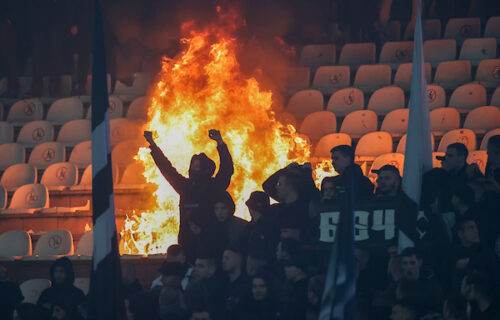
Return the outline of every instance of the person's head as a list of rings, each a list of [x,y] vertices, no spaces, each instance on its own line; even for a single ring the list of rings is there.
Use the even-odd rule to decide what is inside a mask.
[[[211,320],[210,312],[208,310],[204,309],[200,309],[198,310],[192,311],[190,315],[189,320]]]
[[[423,262],[422,257],[420,253],[415,247],[409,247],[404,249],[401,253],[401,266],[403,270],[403,277],[409,280],[413,281],[418,280],[420,276],[420,272]]]
[[[322,180],[321,185],[321,190],[322,198],[327,200],[331,200],[334,197],[335,193],[335,186],[334,181],[335,181],[334,177],[326,177]]]
[[[268,264],[268,261],[264,253],[257,252],[253,252],[249,254],[248,255],[246,261],[246,271],[247,275],[252,276],[256,275],[258,272],[266,268]]]
[[[451,203],[454,209],[458,211],[462,209],[469,209],[475,205],[475,194],[474,190],[471,186],[467,185],[459,185],[454,188],[452,192]]]
[[[61,295],[56,297],[52,302],[52,306],[50,311],[53,320],[67,320],[80,319],[78,312],[77,307],[72,300],[72,296]]]
[[[313,306],[317,306],[320,304],[325,285],[326,279],[327,278],[323,275],[318,275],[311,277],[308,284],[308,299],[309,303]]]
[[[242,255],[240,251],[236,249],[232,248],[227,248],[229,249],[224,250],[222,260],[222,270],[226,272],[233,272],[238,270],[241,271],[242,269]]]
[[[68,314],[67,316],[66,310],[62,307],[58,305],[53,305],[52,312],[51,316],[53,320],[64,320],[69,319]]]
[[[167,248],[167,252],[166,261],[169,262],[178,262],[182,264],[186,264],[186,257],[184,247],[179,244],[173,244]]]
[[[47,318],[46,313],[43,308],[37,305],[29,303],[19,303],[15,308],[13,315],[13,320],[34,320],[45,319]]]
[[[494,167],[496,168],[500,168],[500,135],[496,135],[489,138],[487,146],[488,163]]]
[[[162,265],[159,270],[161,274],[161,280],[164,286],[174,288],[180,288],[182,280],[186,273],[186,265],[179,262],[171,262],[165,261]]]
[[[214,174],[216,166],[214,162],[203,153],[192,155],[189,171],[189,175],[190,179],[199,180],[206,180],[210,178]]]
[[[350,165],[354,162],[354,150],[351,146],[347,145],[340,145],[335,147],[330,150],[332,157],[332,164],[336,172],[341,173]]]
[[[401,177],[399,171],[395,166],[389,165],[383,165],[380,169],[371,171],[378,174],[377,181],[377,188],[376,193],[381,195],[388,196],[395,196],[399,190],[401,185]]]
[[[465,277],[462,281],[461,288],[461,293],[464,298],[470,301],[487,300],[491,300],[495,295],[496,291],[495,282],[486,275],[482,273],[476,272],[472,272]]]
[[[128,262],[121,262],[122,282],[123,284],[127,285],[133,283],[136,279],[136,272],[135,268],[133,264]]]
[[[462,297],[458,296],[451,296],[446,298],[443,305],[443,316],[444,320],[465,320],[467,316],[466,309],[467,303]]]
[[[52,286],[69,286],[73,285],[74,279],[75,278],[73,268],[72,262],[67,257],[63,257],[58,259],[52,264],[51,269],[51,274]]]
[[[466,160],[468,155],[468,151],[465,145],[459,142],[448,145],[444,159],[442,161],[442,167],[448,171],[452,171],[460,169],[466,165]]]
[[[300,178],[296,174],[289,172],[284,172],[279,176],[278,181],[276,185],[276,190],[278,201],[287,203],[292,202],[298,197],[299,192]]]
[[[468,215],[460,218],[456,223],[455,226],[456,233],[460,242],[463,246],[468,247],[472,245],[480,242],[479,233],[475,220],[473,216]]]
[[[303,279],[307,277],[307,261],[303,254],[298,254],[291,257],[292,258],[284,263],[284,271],[286,279],[295,282]]]
[[[224,222],[228,220],[230,217],[234,215],[235,209],[235,205],[233,200],[231,196],[228,192],[223,192],[216,197],[214,204],[214,211],[216,219],[220,222]]]
[[[270,207],[270,199],[268,195],[264,192],[260,191],[255,191],[251,193],[250,198],[245,202],[249,210],[250,215],[253,221],[258,221],[261,217],[267,213]]]
[[[283,239],[278,243],[276,253],[276,260],[281,263],[283,263],[291,259],[291,257],[301,252],[301,246],[299,241],[298,240],[289,238],[290,239]]]
[[[216,263],[214,258],[209,256],[200,256],[195,260],[195,264],[193,274],[193,276],[192,274],[193,280],[199,281],[197,280],[203,280],[208,279],[215,275],[217,267],[216,268]]]
[[[254,276],[253,276],[251,284],[252,295],[254,300],[257,301],[261,301],[266,299],[270,297],[271,293],[270,292],[270,282],[267,277],[263,274],[258,274]]]
[[[390,316],[390,320],[414,320],[418,319],[417,317],[417,313],[416,309],[411,303],[404,301],[397,301],[392,308],[392,312]]]

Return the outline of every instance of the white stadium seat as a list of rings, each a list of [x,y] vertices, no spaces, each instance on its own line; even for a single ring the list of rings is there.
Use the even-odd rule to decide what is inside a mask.
[[[15,258],[24,256],[28,256],[32,254],[32,249],[31,238],[30,234],[25,231],[21,230],[13,230],[4,233],[0,235],[0,258]]]
[[[444,32],[444,38],[451,38],[456,40],[460,46],[467,38],[476,38],[481,36],[481,22],[480,18],[453,18],[449,19]]]
[[[37,169],[32,164],[22,163],[18,163],[10,166],[5,170],[1,178],[0,183],[2,185],[10,191],[14,190],[21,186],[28,184],[33,184],[37,182]]]
[[[366,93],[370,93],[380,88],[391,85],[391,67],[388,65],[361,65],[358,69],[356,73],[353,86],[358,88]]]
[[[398,144],[396,149],[396,153],[400,153],[405,154],[406,146],[407,134],[404,134],[400,140]],[[434,150],[435,140],[433,135],[431,132],[431,149]]]
[[[500,109],[495,106],[483,106],[474,109],[467,114],[463,127],[469,129],[473,130],[477,134],[483,134],[488,131],[495,129],[500,128]]]
[[[411,83],[412,67],[412,63],[402,63],[397,69],[396,73],[394,77],[394,85],[395,85],[401,88],[405,91],[410,91]],[[427,62],[425,63],[426,77],[427,83],[430,83],[432,73],[431,64]]]
[[[351,145],[351,140],[350,136],[344,133],[332,133],[334,134],[329,134],[321,138],[317,144],[315,150],[314,156],[321,158],[331,158],[330,150],[334,147],[341,145]]]
[[[51,230],[41,235],[37,242],[33,251],[33,255],[45,257],[46,256],[51,256],[55,257],[71,255],[74,253],[73,242],[73,238],[71,232],[67,230]]]
[[[471,65],[470,61],[466,60],[459,60],[453,61],[441,62],[438,66],[435,73],[434,79],[434,83],[439,85],[446,89],[454,89],[463,84],[467,83],[471,81]]]
[[[495,38],[480,38],[476,39],[466,39],[461,48],[459,58],[461,60],[470,60],[473,67],[478,66],[481,60],[486,59],[492,59],[496,58],[497,54],[497,42]]]
[[[92,143],[91,140],[87,140],[80,143],[75,146],[71,152],[70,159],[69,157],[69,162],[73,163],[79,168],[86,168],[92,161],[92,151],[91,147]]]
[[[436,67],[440,62],[447,61],[452,61],[456,59],[456,49],[457,47],[456,40],[452,39],[444,39],[440,40],[428,40],[424,42],[424,58],[426,62],[430,62],[432,67]]]
[[[498,129],[494,129],[486,133],[482,140],[480,147],[480,150],[487,150],[487,145],[490,137],[497,135],[500,135],[500,128],[496,128]]]
[[[320,111],[307,115],[301,124],[299,132],[308,136],[312,141],[316,141],[326,134],[335,133],[337,125],[336,118],[334,113],[330,111]]]
[[[78,170],[75,164],[68,162],[59,162],[51,165],[45,170],[42,176],[40,183],[45,185],[50,190],[62,190],[70,186],[76,185],[78,181]]]
[[[320,91],[324,94],[330,94],[340,89],[344,88],[349,87],[350,83],[350,66],[322,66],[317,69],[314,78],[312,88]]]
[[[39,120],[43,120],[43,106],[42,102],[38,99],[26,99],[18,101],[12,105],[7,116],[7,121],[17,126],[33,121]]]
[[[482,150],[477,150],[470,153],[469,154],[467,158],[467,163],[472,164],[476,164],[479,168],[480,170],[484,175],[487,162],[488,156],[486,151]]]
[[[52,125],[49,121],[43,120],[37,120],[25,124],[22,128],[17,138],[17,142],[22,144],[28,147],[33,147],[42,143],[52,141],[54,140],[54,129]]]
[[[381,131],[385,131],[390,133],[394,137],[400,137],[407,132],[408,128],[409,109],[397,109],[390,112],[385,116],[381,126]]]
[[[20,187],[15,191],[8,209],[1,210],[2,213],[14,214],[19,213],[23,213],[30,214],[40,210],[49,207],[49,194],[47,189],[44,185],[40,184],[29,184]]]
[[[367,133],[377,131],[378,125],[378,119],[376,113],[370,110],[358,110],[350,113],[345,117],[340,128],[340,132],[348,134],[352,138],[358,138]]]
[[[497,16],[489,18],[486,24],[484,33],[484,37],[491,37],[496,38],[498,43],[500,43],[500,16]]]
[[[69,147],[73,147],[82,142],[87,140],[91,140],[91,121],[86,119],[79,119],[77,120],[73,120],[66,123],[62,126],[57,137],[57,141]]]
[[[401,63],[409,63],[412,61],[413,53],[414,46],[412,41],[398,41],[396,42],[386,42],[383,46],[380,54],[379,63],[384,64],[390,65],[393,69],[398,67]]]
[[[475,80],[479,82],[479,83],[487,88],[497,88],[500,84],[500,59],[486,59],[481,61],[477,69],[476,73]]]
[[[65,146],[58,142],[47,142],[36,146],[31,153],[28,163],[35,165],[39,169],[45,169],[49,166],[54,163],[60,162],[64,162],[66,157],[65,152]]]
[[[47,279],[31,279],[21,283],[19,287],[24,298],[23,302],[25,303],[36,304],[40,296],[43,291],[51,286],[51,281]]]
[[[453,108],[439,108],[431,111],[430,116],[431,130],[435,136],[442,136],[446,132],[456,129],[460,128],[460,114],[457,109]]]
[[[384,115],[388,113],[393,110],[398,109],[404,108],[405,104],[405,96],[403,91],[400,87],[393,86],[382,88],[374,92],[371,96],[369,100],[367,109],[372,110],[378,115]]]
[[[291,113],[298,118],[305,118],[309,114],[319,111],[323,110],[324,101],[323,100],[323,96],[321,92],[317,90],[303,90],[296,93],[292,96],[288,102],[286,110]]]
[[[364,109],[364,95],[362,91],[356,88],[346,88],[335,92],[330,98],[327,106],[327,110],[335,113],[335,115],[341,117],[346,115],[353,111],[360,110]]]
[[[332,65],[335,64],[336,58],[336,50],[335,45],[331,44],[314,44],[312,45],[307,45],[303,47],[300,57],[300,65],[311,68],[313,71],[319,67],[322,66]]]
[[[393,146],[392,137],[388,132],[378,131],[366,134],[362,136],[357,145],[355,150],[355,154],[360,161],[372,160],[378,156],[387,153],[392,153]]]
[[[72,96],[71,98],[65,98],[56,100],[50,107],[48,111],[46,119],[52,123],[56,125],[61,125],[69,121],[78,119],[82,119],[83,115],[83,105],[81,100]]]
[[[476,83],[472,83],[463,85],[455,89],[450,97],[449,106],[457,109],[463,113],[473,109],[477,107],[486,105],[487,96],[486,89],[481,85]]]
[[[468,129],[457,129],[449,131],[445,134],[441,140],[437,152],[446,152],[448,145],[456,142],[463,143],[467,148],[470,153],[476,149],[476,135],[472,130]]]
[[[377,62],[375,61],[376,51],[376,47],[374,43],[349,43],[344,45],[341,51],[340,56],[338,63],[340,65],[349,65],[350,67],[355,69],[361,65],[373,64]]]
[[[148,103],[148,98],[144,96],[143,97],[139,97],[134,99],[130,104],[127,113],[127,118],[131,119],[142,120],[146,121],[147,119],[148,106],[147,101]],[[308,74],[307,82],[309,82],[309,76]]]

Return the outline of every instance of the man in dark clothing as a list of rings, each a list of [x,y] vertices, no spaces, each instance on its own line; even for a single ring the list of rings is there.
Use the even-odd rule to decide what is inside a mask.
[[[492,179],[496,181],[496,183],[500,185],[500,135],[496,135],[489,138],[487,146],[487,151],[488,157],[485,175],[487,178]]]
[[[442,161],[442,167],[448,172],[450,180],[450,186],[455,186],[465,184],[470,181],[478,178],[483,177],[479,169],[475,163],[470,165],[466,162],[468,155],[468,151],[465,145],[459,142],[448,145],[445,156],[437,156],[436,158]]]
[[[180,195],[180,220],[178,240],[181,245],[185,248],[187,257],[190,264],[194,261],[196,250],[195,245],[197,236],[193,234],[188,222],[192,217],[197,216],[208,223],[214,220],[214,216],[209,213],[213,212],[213,200],[214,196],[226,190],[230,183],[231,177],[234,171],[232,159],[228,149],[221,136],[219,131],[215,130],[209,130],[209,137],[217,142],[217,149],[219,153],[220,161],[219,172],[212,178],[216,167],[214,162],[203,153],[192,156],[189,171],[189,179],[178,173],[172,164],[155,143],[151,132],[146,131],[144,135],[146,139],[150,144],[151,154],[156,164],[165,178]]]
[[[126,262],[121,262],[122,278],[122,290],[124,298],[126,299],[136,294],[145,291],[141,285],[137,279],[134,265],[130,263]]]
[[[461,293],[471,304],[472,310],[470,319],[479,320],[498,320],[500,316],[500,303],[499,303],[497,290],[495,282],[490,278],[484,274],[476,272],[473,272],[465,277],[461,286]]]
[[[345,145],[340,145],[331,149],[332,159],[332,164],[335,170],[339,175],[334,177],[332,180],[336,190],[335,195],[337,196],[345,193],[348,187],[351,182],[348,174],[346,174],[347,170],[351,170],[353,174],[354,189],[357,196],[359,198],[370,196],[373,194],[374,187],[368,178],[364,176],[360,166],[354,163],[354,150],[351,146]]]
[[[235,319],[245,300],[248,298],[250,290],[250,281],[243,269],[243,259],[240,247],[230,247],[224,251],[222,262],[222,269],[227,277],[227,292],[225,318],[228,319]]]
[[[2,297],[0,300],[0,319],[4,319],[8,320],[12,319],[14,309],[24,298],[18,284],[15,283],[8,280],[8,275],[6,269],[2,266],[0,266],[0,297]]]
[[[286,280],[284,284],[282,293],[280,297],[282,300],[282,313],[283,319],[305,319],[307,309],[308,295],[308,278],[306,273],[307,265],[306,257],[300,254],[293,257],[285,263],[284,270]]]
[[[72,263],[68,258],[64,257],[56,260],[51,266],[50,271],[52,285],[41,293],[37,304],[45,308],[50,311],[56,301],[64,300],[65,304],[72,308],[73,306],[75,309],[85,301],[85,294],[80,289],[76,288],[73,284],[75,278]]]

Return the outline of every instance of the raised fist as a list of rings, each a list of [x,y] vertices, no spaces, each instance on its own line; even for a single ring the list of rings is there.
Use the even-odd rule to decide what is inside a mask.
[[[150,145],[154,145],[155,143],[153,137],[153,133],[150,131],[144,131],[144,136],[146,140],[147,140]]]
[[[213,140],[217,142],[219,144],[223,143],[222,137],[221,136],[220,131],[219,131],[215,129],[211,129],[210,131],[209,129],[209,137]]]

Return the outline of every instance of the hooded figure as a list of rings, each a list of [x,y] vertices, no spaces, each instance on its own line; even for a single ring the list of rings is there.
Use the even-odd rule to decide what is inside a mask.
[[[38,300],[38,305],[39,305],[49,310],[52,310],[54,303],[63,301],[68,308],[73,308],[75,309],[85,301],[85,294],[79,289],[73,285],[75,278],[72,263],[68,258],[64,257],[56,260],[51,266],[50,271],[52,285],[42,292]]]
[[[215,195],[225,191],[230,183],[231,177],[234,171],[232,158],[227,147],[220,134],[217,130],[209,130],[209,137],[217,142],[217,148],[220,159],[220,168],[214,178],[213,176],[216,166],[214,162],[203,153],[197,154],[192,157],[189,170],[189,177],[187,178],[179,174],[154,141],[150,132],[145,132],[145,137],[150,144],[151,154],[156,164],[163,175],[180,196],[180,222],[178,239],[179,243],[185,248],[188,261],[193,264],[196,251],[196,243],[198,242],[200,232],[194,232],[189,223],[190,219],[198,222],[196,226],[202,229],[214,219],[211,213],[213,210],[213,200]]]

